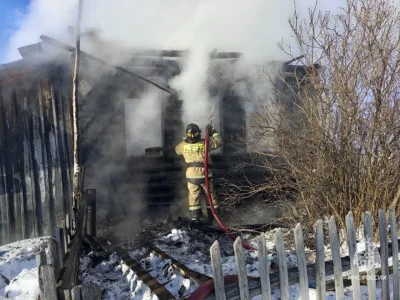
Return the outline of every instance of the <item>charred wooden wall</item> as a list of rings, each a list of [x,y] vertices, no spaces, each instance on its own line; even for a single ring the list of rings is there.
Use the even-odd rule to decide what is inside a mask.
[[[72,155],[71,149],[72,141],[70,80],[66,81],[64,69],[57,66],[42,66],[36,69],[25,66],[20,67],[10,64],[10,70],[1,70],[0,81],[0,243],[4,244],[17,240],[52,234],[56,226],[62,227],[66,213],[71,213],[71,177]]]

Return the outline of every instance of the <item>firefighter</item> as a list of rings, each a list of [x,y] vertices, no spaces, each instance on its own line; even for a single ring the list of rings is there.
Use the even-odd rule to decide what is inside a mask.
[[[185,161],[187,165],[186,174],[188,192],[189,208],[190,218],[194,221],[198,221],[202,218],[202,213],[200,199],[200,193],[202,188],[206,193],[204,166],[204,153],[205,149],[204,144],[204,139],[201,138],[201,130],[197,124],[192,123],[186,126],[186,136],[180,144],[176,146],[175,150],[178,155],[183,155]],[[221,138],[217,131],[210,124],[205,128],[209,133],[209,151],[217,149],[221,146]],[[218,213],[218,204],[214,190],[212,176],[212,165],[211,156],[209,152],[208,164],[209,162],[208,171],[211,196],[215,208]],[[210,206],[207,201],[207,209],[208,221],[212,221],[212,215]]]

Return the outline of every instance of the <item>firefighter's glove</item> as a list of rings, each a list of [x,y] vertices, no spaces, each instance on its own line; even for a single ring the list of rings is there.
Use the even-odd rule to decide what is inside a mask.
[[[208,130],[209,136],[211,136],[216,133],[218,132],[213,128],[214,127],[210,124],[209,123],[206,127],[207,132]]]

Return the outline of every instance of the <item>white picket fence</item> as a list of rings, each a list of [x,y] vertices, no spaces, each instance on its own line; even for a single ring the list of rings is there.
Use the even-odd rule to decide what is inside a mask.
[[[382,300],[390,300],[389,279],[389,240],[388,242],[386,211],[380,208],[378,217],[379,223],[380,257],[381,261],[379,278],[377,277],[375,267],[367,268],[366,276],[369,299],[376,299],[377,290],[376,286],[377,278],[382,281]],[[349,252],[353,299],[361,299],[360,280],[356,235],[353,215],[350,211],[346,217],[347,241]],[[326,279],[323,224],[322,220],[318,220],[315,224],[315,243],[316,255],[315,272],[317,299],[326,299]],[[331,217],[328,224],[330,244],[332,257],[336,299],[344,299],[344,291],[342,261],[339,243],[338,233],[334,217]],[[298,281],[302,300],[309,300],[308,273],[301,225],[297,224],[294,231],[295,245],[298,267]],[[289,300],[289,277],[282,231],[277,229],[275,237],[276,250],[279,267],[279,287],[282,300]],[[258,239],[258,248],[259,270],[262,296],[263,300],[271,299],[271,291],[269,268],[265,237],[262,233]],[[391,244],[393,263],[393,300],[400,300],[399,279],[398,236],[395,212],[390,210],[389,215],[390,230]],[[222,267],[219,244],[216,240],[210,249],[215,291],[215,299],[220,300],[227,299]],[[239,236],[234,243],[234,250],[238,276],[238,284],[240,292],[240,300],[250,299],[249,284],[241,239]],[[373,222],[371,213],[367,211],[364,215],[363,230],[366,249],[364,256],[367,266],[374,266],[376,262],[374,260],[373,232]]]

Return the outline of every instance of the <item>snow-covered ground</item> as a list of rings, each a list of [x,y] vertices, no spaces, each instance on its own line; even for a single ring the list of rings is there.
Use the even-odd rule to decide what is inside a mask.
[[[158,299],[128,266],[124,264],[116,254],[109,255],[101,252],[90,251],[82,253],[80,271],[81,269],[81,279],[85,283],[91,282],[99,285],[102,291],[102,299],[112,300],[129,299],[145,299],[152,300]],[[225,235],[216,233],[204,233],[200,231],[174,228],[167,234],[158,236],[154,241],[156,246],[190,268],[212,277],[209,255],[209,248],[215,239],[219,239],[221,250],[224,275],[236,274],[236,269],[232,243]],[[40,247],[47,243],[48,237],[31,239],[10,244],[0,247],[0,299],[18,299],[37,300],[39,293],[36,263],[36,253]],[[143,248],[130,251],[130,256],[141,263],[142,267],[161,283],[177,298],[182,298],[193,292],[199,286],[194,282],[183,277],[171,267],[171,262],[162,260],[147,251]],[[258,276],[258,266],[257,253],[245,251],[245,256],[248,276]],[[290,286],[290,299],[300,299],[299,285]],[[287,258],[289,266],[296,266],[295,255],[289,250]],[[273,255],[273,231],[267,237],[267,247]],[[345,299],[352,299],[352,290],[349,286],[345,291]],[[361,286],[362,299],[368,299],[366,286]],[[273,300],[280,300],[280,291],[276,289],[273,293]],[[309,293],[312,300],[316,299],[316,289],[310,288]],[[378,280],[377,299],[381,299],[380,283]],[[334,292],[327,292],[327,299],[335,299]],[[357,245],[360,251],[364,251],[363,244]],[[308,258],[311,263],[314,255],[309,254]],[[254,239],[248,236],[250,243],[254,243]],[[390,289],[392,289],[392,277],[390,277]],[[261,299],[261,296],[255,296],[254,300]]]
[[[170,232],[155,239],[155,245],[172,257],[194,270],[211,277],[212,273],[209,255],[209,247],[217,238],[220,244],[224,275],[237,274],[232,244],[231,240],[222,234],[204,233],[192,230],[174,228]],[[91,268],[87,267],[83,274],[84,281],[98,283],[102,288],[104,299],[157,299],[127,266],[123,264],[117,256],[113,255],[100,261]],[[147,253],[144,248],[131,252],[131,257],[139,261],[145,270],[151,270],[150,274],[166,287],[175,297],[181,298],[189,294],[199,286],[192,281],[184,278],[171,267],[171,262],[161,260],[152,254]],[[245,251],[246,266],[249,276],[259,276],[257,252]],[[301,299],[299,285],[290,286],[290,299]],[[267,242],[267,247],[271,254],[274,254],[274,246],[273,242],[274,230],[266,236]],[[292,249],[288,249],[287,260],[289,267],[296,266],[296,257]],[[362,299],[368,299],[367,286],[361,286]],[[352,290],[349,286],[345,291],[345,299],[352,299]],[[309,293],[312,300],[317,299],[315,289],[310,288]],[[280,299],[280,290],[275,290],[272,295],[274,300]],[[307,260],[312,264],[314,257],[313,252],[308,251]],[[336,299],[334,292],[327,292],[327,299]],[[82,262],[88,266],[94,261],[85,257]],[[378,282],[377,299],[381,299],[380,281]],[[361,242],[358,246],[359,251],[364,251],[365,247]],[[255,240],[248,236],[250,244],[255,245]],[[342,250],[344,256],[347,250],[345,246]],[[261,299],[261,296],[255,296],[255,300]],[[392,276],[389,283],[392,289]],[[328,247],[326,256],[330,256]],[[359,270],[362,271],[362,265]]]
[[[5,245],[0,247],[0,299],[37,300],[39,295],[38,276],[38,271],[36,265],[36,252],[39,250],[40,246],[47,244],[48,238],[46,237],[41,238],[29,239]]]

